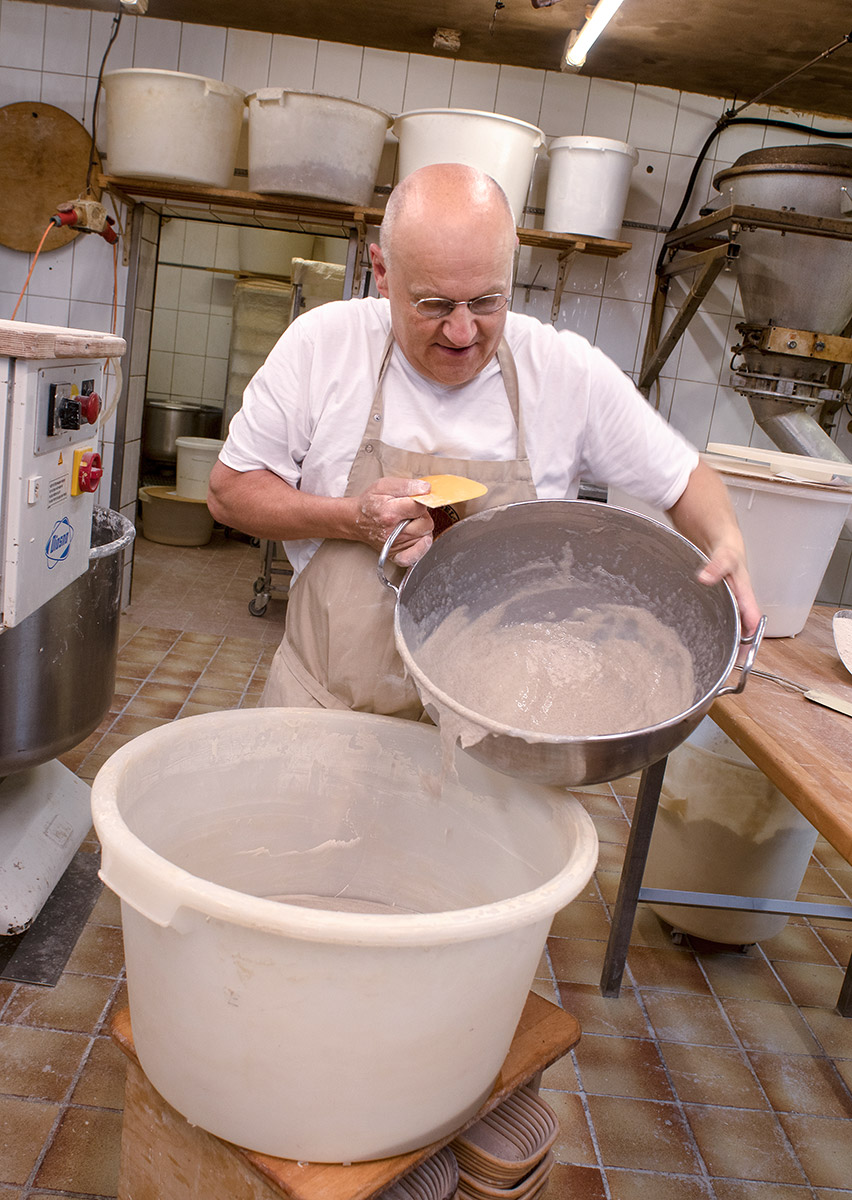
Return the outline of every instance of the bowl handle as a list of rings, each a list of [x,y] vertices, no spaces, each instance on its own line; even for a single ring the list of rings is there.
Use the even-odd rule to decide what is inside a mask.
[[[725,695],[741,693],[746,685],[747,678],[753,666],[757,652],[762,640],[767,618],[763,614],[754,633],[748,637],[742,638],[740,644],[750,646],[742,665],[735,666],[741,673],[737,686],[727,686],[720,689],[716,694],[715,699]]]
[[[392,544],[412,518],[408,518],[401,521],[392,532],[386,541],[379,556],[377,564],[377,574],[380,581],[399,596],[399,588],[386,576],[384,568],[391,550]]]

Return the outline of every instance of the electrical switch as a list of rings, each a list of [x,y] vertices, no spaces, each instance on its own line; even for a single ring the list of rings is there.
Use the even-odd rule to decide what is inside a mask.
[[[27,503],[32,506],[38,503],[40,497],[41,485],[41,476],[33,476],[28,478],[27,483]]]
[[[90,447],[85,447],[74,451],[71,481],[71,495],[75,496],[84,493],[91,493],[97,490],[103,473],[100,455]]]

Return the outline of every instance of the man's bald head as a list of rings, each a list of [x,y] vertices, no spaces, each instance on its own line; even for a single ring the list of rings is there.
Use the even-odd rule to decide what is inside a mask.
[[[388,201],[380,230],[380,244],[385,263],[388,267],[396,247],[417,234],[431,230],[438,238],[442,228],[463,222],[472,224],[505,242],[508,253],[513,253],[516,239],[515,218],[505,192],[493,178],[481,170],[459,163],[446,163],[425,166],[405,177],[394,189]]]

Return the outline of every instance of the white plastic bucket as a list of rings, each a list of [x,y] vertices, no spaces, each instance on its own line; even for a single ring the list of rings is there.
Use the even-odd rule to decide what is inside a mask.
[[[401,113],[394,122],[393,131],[399,140],[398,176],[400,180],[421,167],[438,163],[457,162],[483,170],[498,182],[506,193],[513,211],[516,224],[521,224],[536,155],[545,138],[539,128],[518,119],[489,112],[461,109],[422,109]]]
[[[755,479],[728,472],[717,466],[725,481],[745,543],[750,575],[758,604],[767,617],[765,636],[785,637],[797,635],[804,627],[852,503],[852,491],[778,479]]]
[[[190,182],[222,188],[231,188],[246,94],[234,86],[215,79],[166,70],[129,68],[105,73],[103,83],[106,99],[106,148],[109,172],[114,175]]]
[[[101,877],[121,898],[131,1020],[140,1063],[155,1089],[192,1123],[241,1146],[297,1160],[345,1162],[393,1155],[431,1143],[459,1127],[476,1112],[495,1082],[517,1026],[554,914],[582,890],[594,870],[598,845],[593,823],[578,801],[560,789],[522,784],[457,752],[458,781],[441,782],[442,746],[436,728],[365,713],[295,709],[255,709],[204,714],[146,732],[115,752],[98,774],[92,789],[93,820],[103,849]]]
[[[549,148],[550,161],[545,203],[544,226],[547,231],[581,234],[615,240],[620,236],[632,170],[638,160],[638,152],[626,143],[606,138],[579,135],[556,138]]]
[[[206,500],[210,473],[224,443],[221,439],[191,437],[179,437],[176,441],[177,448],[176,493],[185,499]]]
[[[249,189],[256,192],[310,196],[352,205],[371,205],[376,179],[386,134],[392,118],[387,113],[362,103],[341,98],[265,87],[247,96],[249,112]]]
[[[669,756],[643,882],[648,887],[789,900],[796,899],[816,841],[817,831],[708,716],[699,724],[691,736]],[[677,929],[713,941],[744,946],[777,935],[789,921],[787,915],[653,904],[649,906],[665,921]]]
[[[138,495],[143,536],[149,541],[163,544],[181,546],[205,546],[212,537],[214,521],[204,501],[189,499],[164,486],[146,486],[139,489]]]

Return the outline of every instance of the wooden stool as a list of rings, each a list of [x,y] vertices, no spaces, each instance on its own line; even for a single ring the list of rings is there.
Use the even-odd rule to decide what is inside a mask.
[[[573,1016],[534,993],[530,993],[505,1061],[491,1095],[478,1112],[460,1128],[426,1147],[390,1158],[348,1165],[301,1163],[242,1149],[191,1125],[160,1096],[146,1078],[136,1057],[128,1009],[117,1013],[110,1034],[129,1059],[123,1125],[118,1200],[346,1200],[369,1200],[437,1151],[576,1045],[580,1037],[580,1026]]]

